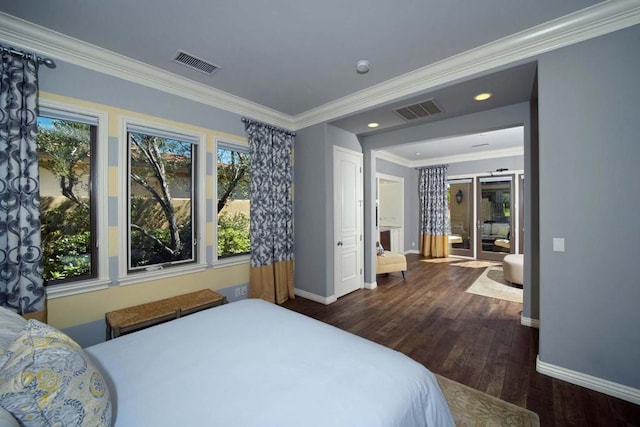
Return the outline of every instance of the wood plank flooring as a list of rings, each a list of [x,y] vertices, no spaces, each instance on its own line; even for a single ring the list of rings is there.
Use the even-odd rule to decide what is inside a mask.
[[[407,279],[403,280],[400,273],[377,276],[377,289],[356,291],[327,306],[298,297],[285,303],[286,307],[402,352],[439,374],[538,413],[542,426],[640,426],[640,406],[536,373],[535,360],[538,353],[538,330],[520,325],[522,304],[470,294],[465,291],[484,270],[475,263],[457,260],[446,262],[424,258],[417,255],[407,255],[408,267]]]

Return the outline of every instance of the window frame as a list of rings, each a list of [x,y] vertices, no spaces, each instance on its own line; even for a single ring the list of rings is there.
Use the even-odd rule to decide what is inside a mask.
[[[204,249],[206,224],[205,196],[206,138],[205,134],[185,128],[168,125],[164,123],[125,116],[121,116],[120,120],[119,163],[120,167],[119,174],[120,181],[119,200],[118,234],[120,238],[120,254],[118,258],[118,280],[120,285],[125,285],[171,277],[202,271],[206,268],[206,262]],[[161,134],[167,134],[184,137],[194,143],[195,153],[192,182],[195,187],[192,191],[192,222],[195,228],[195,239],[193,261],[185,262],[178,262],[166,268],[162,266],[152,267],[148,270],[129,270],[129,243],[130,237],[129,216],[130,212],[129,181],[129,161],[130,163],[128,133],[130,127],[154,130]]]
[[[108,164],[108,113],[105,111],[67,103],[41,97],[39,101],[40,110],[38,116],[48,117],[53,116],[87,116],[97,121],[96,128],[95,151],[92,146],[92,174],[90,188],[92,207],[95,219],[91,225],[92,239],[95,243],[92,261],[98,265],[91,267],[95,269],[95,277],[74,280],[47,285],[46,290],[47,299],[53,299],[101,289],[106,289],[111,282],[109,275],[108,204],[107,180]]]
[[[213,258],[214,268],[219,267],[226,267],[235,265],[246,264],[250,262],[251,256],[250,252],[246,254],[233,255],[220,257],[218,253],[218,230],[217,209],[218,193],[217,154],[218,148],[231,148],[236,147],[242,151],[246,151],[250,156],[249,148],[249,144],[247,140],[236,140],[228,138],[222,138],[214,137],[213,168],[213,201],[212,205],[213,225]]]

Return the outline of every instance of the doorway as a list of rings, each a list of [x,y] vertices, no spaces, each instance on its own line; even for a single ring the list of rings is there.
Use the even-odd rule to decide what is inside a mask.
[[[376,173],[377,189],[377,196],[376,200],[377,212],[376,220],[378,236],[378,240],[382,245],[385,250],[393,252],[404,253],[404,178],[380,173]]]
[[[517,208],[515,204],[514,175],[477,177],[477,192],[476,196],[478,201],[476,214],[477,236],[477,259],[501,261],[506,254],[514,253],[515,245],[514,218]]]

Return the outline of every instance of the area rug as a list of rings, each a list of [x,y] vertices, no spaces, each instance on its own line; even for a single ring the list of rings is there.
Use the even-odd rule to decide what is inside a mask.
[[[521,303],[523,302],[523,292],[522,288],[516,285],[512,285],[504,279],[502,267],[488,267],[481,275],[466,291],[466,292],[478,295]]]
[[[423,259],[419,260],[422,262],[433,263],[451,263],[458,262],[461,260],[458,258],[452,258],[448,257],[446,258],[435,258]]]
[[[527,427],[540,427],[539,417],[536,413],[469,387],[436,374],[439,385],[447,401],[457,427],[465,427],[469,426],[480,427],[514,427],[518,426]]]
[[[502,264],[498,262],[488,261],[471,260],[467,261],[462,261],[451,265],[454,266],[458,267],[475,268],[484,268],[494,266],[499,266]]]

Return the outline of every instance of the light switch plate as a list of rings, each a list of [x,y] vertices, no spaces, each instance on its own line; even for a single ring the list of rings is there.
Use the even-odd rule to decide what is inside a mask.
[[[553,251],[560,252],[564,252],[565,250],[565,239],[563,238],[553,238]]]

